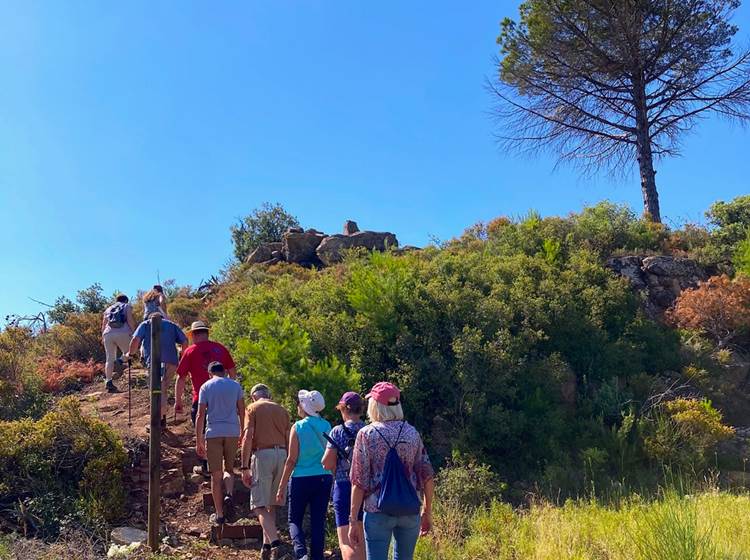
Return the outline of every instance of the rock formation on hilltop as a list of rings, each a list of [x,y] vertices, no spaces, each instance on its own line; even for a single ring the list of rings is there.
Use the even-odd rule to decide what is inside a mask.
[[[398,248],[398,241],[395,234],[388,232],[360,231],[356,222],[348,220],[344,223],[343,234],[328,235],[314,229],[291,228],[284,233],[281,242],[266,243],[261,245],[250,254],[246,262],[253,264],[271,264],[281,262],[295,263],[304,266],[312,266],[319,267],[332,265],[342,261],[347,250],[355,249],[365,249],[371,251],[381,251]]]

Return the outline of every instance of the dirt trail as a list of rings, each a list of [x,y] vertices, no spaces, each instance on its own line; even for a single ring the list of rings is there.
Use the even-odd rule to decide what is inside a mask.
[[[170,403],[167,429],[162,431],[162,479],[161,519],[170,543],[163,552],[192,560],[206,558],[221,560],[240,557],[252,560],[260,557],[260,543],[253,540],[224,542],[225,546],[209,544],[210,527],[209,516],[204,507],[204,494],[210,492],[209,482],[192,474],[192,468],[200,463],[194,449],[195,439],[189,413],[191,398],[187,392],[183,400],[186,412],[176,417]],[[146,529],[146,510],[148,481],[149,401],[147,371],[133,368],[132,373],[132,425],[128,426],[128,413],[127,372],[115,382],[121,392],[112,394],[104,391],[103,383],[97,382],[87,385],[79,396],[83,410],[112,426],[121,436],[129,453],[130,464],[125,474],[125,485],[129,494],[125,525]],[[235,492],[236,510],[234,520],[244,519],[256,523],[247,506],[247,493],[236,469]],[[291,547],[285,546],[285,550],[292,559]],[[280,526],[283,520],[280,514]]]

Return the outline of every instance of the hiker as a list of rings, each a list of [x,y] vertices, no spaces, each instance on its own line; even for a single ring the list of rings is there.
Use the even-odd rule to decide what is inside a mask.
[[[230,379],[236,379],[236,367],[231,355],[224,345],[209,339],[209,327],[202,321],[193,322],[189,331],[192,342],[183,353],[176,370],[177,376],[175,383],[175,400],[174,409],[175,417],[183,412],[183,397],[185,390],[186,376],[190,375],[192,390],[191,421],[195,426],[198,409],[199,392],[202,385],[211,378],[208,368],[210,363],[217,361],[223,365]],[[193,469],[196,473],[208,477],[209,471],[207,461],[202,460],[200,466]]]
[[[336,426],[330,432],[326,450],[322,460],[323,467],[328,470],[335,471],[332,502],[340,549],[344,560],[364,560],[365,556],[363,546],[356,549],[351,546],[348,538],[351,500],[351,493],[350,470],[353,448],[357,434],[365,425],[361,418],[364,413],[365,401],[358,393],[350,391],[345,393],[341,398],[336,408],[340,411],[344,423]],[[353,516],[362,521],[362,508]]]
[[[162,286],[157,284],[143,296],[144,310],[144,321],[154,312],[159,312],[163,318],[168,319],[167,310],[167,300]]]
[[[172,375],[177,370],[178,356],[176,345],[180,345],[184,351],[187,347],[188,339],[179,326],[167,319],[163,318],[161,324],[161,334],[160,339],[162,382],[161,403],[161,427],[166,429],[166,417],[168,390]],[[134,354],[139,348],[148,368],[151,364],[151,332],[150,319],[160,313],[154,312],[138,326],[130,342],[128,357]]]
[[[276,497],[276,503],[281,505],[284,495],[284,489],[289,481],[289,501],[288,522],[296,559],[323,560],[327,504],[330,496],[333,479],[331,472],[325,469],[321,463],[326,444],[325,436],[331,429],[330,424],[319,415],[326,405],[322,394],[317,391],[300,390],[297,396],[297,412],[301,419],[294,424],[289,437],[288,454],[279,488]],[[310,506],[310,556],[307,555],[306,536],[302,525],[305,511]]]
[[[195,423],[196,437],[196,451],[199,457],[207,458],[211,479],[211,488],[215,511],[211,521],[219,525],[223,525],[227,517],[231,517],[233,512],[234,464],[238,448],[239,435],[243,432],[245,406],[242,388],[238,382],[226,377],[227,371],[221,362],[213,361],[207,368],[213,377],[201,386],[199,393],[197,418]],[[222,492],[222,480],[226,494]]]
[[[253,402],[247,408],[245,420],[245,431],[242,442],[241,463],[242,481],[251,490],[250,507],[258,517],[263,530],[263,542],[260,560],[277,560],[279,556],[279,547],[281,543],[278,536],[276,495],[279,490],[285,488],[279,486],[287,457],[287,445],[290,429],[290,418],[287,409],[272,401],[269,388],[263,384],[257,384],[252,387],[250,396]]]
[[[400,390],[390,382],[378,382],[365,397],[369,400],[367,410],[371,423],[360,430],[356,437],[351,467],[352,499],[351,508],[354,513],[364,503],[364,523],[350,517],[349,537],[352,547],[359,548],[365,540],[367,560],[387,560],[391,539],[395,539],[393,560],[412,560],[418,536],[428,534],[432,525],[432,507],[434,491],[434,472],[420,436],[416,429],[405,421],[400,400]],[[418,494],[423,493],[423,504]]]
[[[117,359],[117,350],[119,349],[123,355],[127,354],[131,336],[136,327],[136,324],[128,297],[124,293],[116,296],[115,303],[109,306],[103,313],[102,328],[102,340],[105,350],[106,357],[105,370],[105,389],[111,393],[119,391],[113,383],[113,375],[115,363]]]

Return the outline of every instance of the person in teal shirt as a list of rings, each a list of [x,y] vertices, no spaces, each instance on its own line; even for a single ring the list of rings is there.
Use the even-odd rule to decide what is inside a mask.
[[[297,410],[301,419],[294,424],[290,434],[288,454],[276,499],[279,505],[283,498],[283,490],[289,483],[289,499],[288,520],[290,536],[293,542],[296,560],[324,560],[324,551],[327,504],[330,497],[333,480],[332,473],[322,466],[322,460],[326,447],[325,435],[331,431],[331,424],[319,415],[326,405],[322,394],[315,390],[300,390],[297,397]],[[307,551],[306,536],[302,526],[304,515],[309,505],[310,509],[310,556]]]

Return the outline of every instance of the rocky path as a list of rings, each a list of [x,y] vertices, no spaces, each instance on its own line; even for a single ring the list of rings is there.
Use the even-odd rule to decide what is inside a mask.
[[[162,552],[173,558],[199,559],[260,558],[260,543],[257,539],[247,538],[231,540],[222,538],[219,545],[212,543],[209,515],[213,508],[204,506],[204,495],[210,492],[209,484],[202,476],[193,474],[192,467],[199,464],[194,448],[195,442],[193,427],[188,413],[175,417],[170,405],[167,429],[162,431],[161,498],[161,521],[166,535]],[[125,525],[145,530],[147,517],[146,511],[148,482],[149,403],[147,371],[133,368],[131,397],[132,423],[128,423],[127,371],[116,383],[122,392],[114,394],[107,393],[100,382],[87,385],[79,397],[85,411],[112,426],[122,437],[129,454],[129,465],[126,470],[124,480],[128,493],[128,501]],[[236,470],[235,494],[236,510],[234,520],[241,525],[257,525],[247,506],[247,493]],[[183,401],[189,405],[190,397],[187,393]],[[288,557],[292,558],[291,547],[287,547]]]

